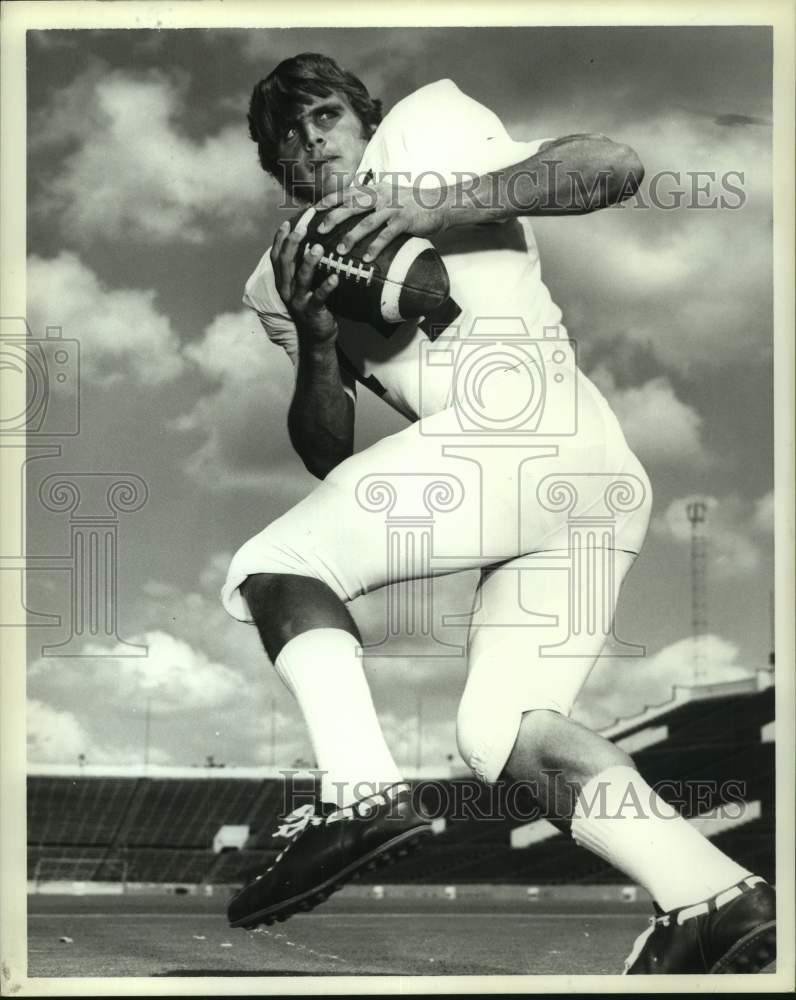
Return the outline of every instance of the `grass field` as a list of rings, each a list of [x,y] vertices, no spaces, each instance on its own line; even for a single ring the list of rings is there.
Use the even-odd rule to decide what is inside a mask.
[[[618,973],[636,935],[645,928],[649,904],[599,901],[561,902],[551,901],[425,898],[380,900],[348,896],[345,891],[311,913],[297,915],[286,922],[254,931],[232,930],[226,925],[224,896],[29,896],[29,977],[223,976],[604,974]]]

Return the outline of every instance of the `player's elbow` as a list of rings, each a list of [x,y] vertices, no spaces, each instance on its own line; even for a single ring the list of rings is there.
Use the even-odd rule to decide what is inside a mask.
[[[318,461],[315,457],[309,456],[301,456],[304,465],[308,472],[317,479],[322,481],[335,467],[337,463],[324,460]]]
[[[330,472],[353,453],[353,449],[341,446],[333,450],[327,448],[320,450],[314,447],[296,448],[297,453],[308,472],[319,480],[324,480]]]

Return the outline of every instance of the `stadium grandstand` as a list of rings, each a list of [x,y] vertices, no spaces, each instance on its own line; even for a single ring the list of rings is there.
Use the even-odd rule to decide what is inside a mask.
[[[294,772],[287,784],[283,772],[273,769],[147,767],[140,770],[86,765],[78,766],[30,765],[28,777],[28,890],[43,891],[67,884],[121,891],[131,886],[166,885],[194,892],[196,886],[235,886],[268,863],[276,853],[271,836],[287,811],[312,799],[315,779],[311,771]],[[774,877],[774,674],[760,671],[755,678],[731,683],[674,688],[670,700],[611,726],[603,733],[629,752],[651,785],[739,863],[773,881]],[[557,884],[623,884],[627,878],[598,858],[579,848],[544,819],[533,818],[534,800],[525,786],[497,789],[450,770],[416,775],[411,779],[420,803],[434,819],[438,834],[424,851],[377,873],[375,881],[392,884],[522,884],[530,887]]]

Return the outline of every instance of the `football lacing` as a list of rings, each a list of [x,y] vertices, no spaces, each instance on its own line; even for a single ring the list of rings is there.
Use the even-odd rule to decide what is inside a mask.
[[[340,255],[336,259],[334,253],[320,257],[318,264],[324,266],[329,270],[339,274],[346,278],[353,278],[357,283],[363,278],[366,285],[370,284],[375,271],[375,266],[366,267]],[[305,257],[311,249],[308,245],[305,249]]]

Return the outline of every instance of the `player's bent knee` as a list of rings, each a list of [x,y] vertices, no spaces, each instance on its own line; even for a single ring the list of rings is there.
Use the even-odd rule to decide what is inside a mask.
[[[250,574],[240,586],[240,591],[249,608],[269,657],[274,661],[284,646],[292,639],[306,632],[317,629],[337,629],[348,632],[361,642],[359,632],[350,614],[338,596],[322,581],[309,577],[276,573]]]
[[[253,621],[256,623],[268,614],[269,603],[273,600],[275,591],[279,590],[279,574],[263,573],[256,573],[247,576],[240,586],[240,592],[248,607]]]
[[[575,722],[557,708],[522,709],[517,706],[509,693],[503,698],[497,691],[490,701],[470,696],[466,690],[457,715],[457,744],[463,760],[480,780],[495,783],[506,770],[520,771],[523,777],[538,777],[549,771],[564,770],[585,779],[610,767],[619,766],[634,767],[632,759],[625,751]],[[509,762],[519,765],[514,769]]]
[[[249,575],[240,586],[241,593],[248,605],[255,623],[260,618],[294,614],[309,622],[319,622],[313,627],[335,627],[335,622],[340,616],[341,599],[322,581],[311,577],[282,573],[255,573]]]
[[[458,749],[463,760],[479,779],[486,782],[497,781],[512,750],[522,718],[522,710],[513,705],[510,697],[502,698],[497,697],[489,703],[465,691],[458,710],[456,732]]]
[[[557,763],[555,749],[556,744],[560,742],[562,735],[573,723],[559,712],[546,708],[523,711],[517,736],[518,740],[528,750],[540,758],[545,766]]]
[[[596,775],[610,767],[622,766],[635,767],[632,759],[624,750],[561,713],[548,709],[538,709],[523,713],[512,757],[540,775],[552,771],[563,770],[584,780]]]
[[[255,620],[250,610],[252,602],[259,607],[270,600],[273,590],[282,589],[278,581],[287,578],[325,585],[338,601],[349,601],[356,595],[348,593],[340,581],[340,575],[334,568],[335,560],[317,544],[311,544],[304,533],[290,524],[290,512],[244,543],[233,555],[221,593],[222,602],[228,613],[239,621],[251,622]],[[247,597],[243,596],[246,583]]]

